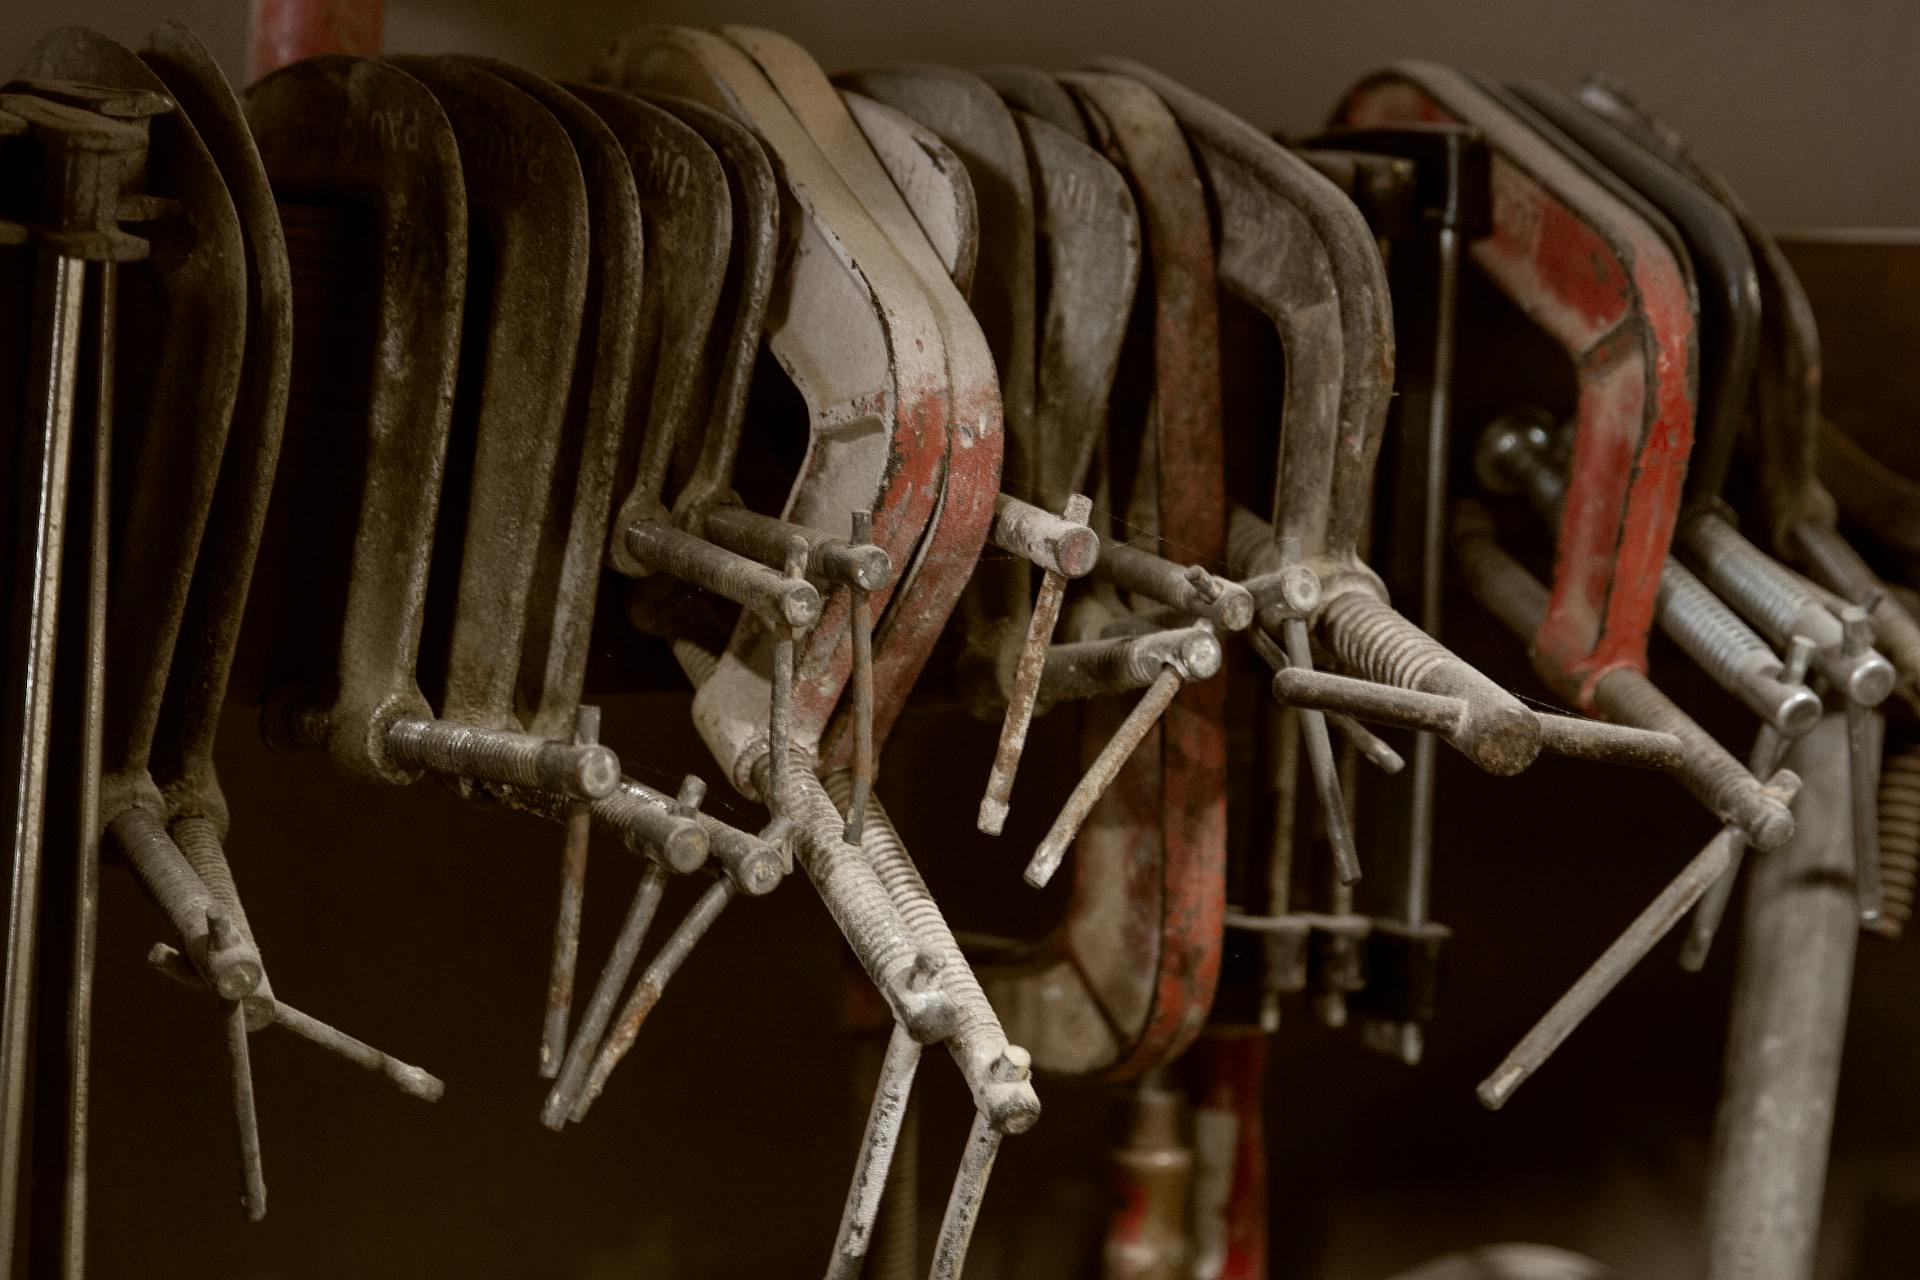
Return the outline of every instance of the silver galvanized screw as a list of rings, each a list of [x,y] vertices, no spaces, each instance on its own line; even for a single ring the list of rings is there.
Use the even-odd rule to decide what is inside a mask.
[[[1806,685],[1781,682],[1782,663],[1765,640],[1751,630],[1711,589],[1676,559],[1668,555],[1663,566],[1656,596],[1657,617],[1663,631],[1708,675],[1782,733],[1795,737],[1809,730],[1821,714],[1820,700]],[[1479,461],[1482,472],[1525,488],[1543,519],[1558,521],[1566,482],[1549,460],[1547,435],[1540,423],[1508,417],[1495,424],[1483,437]]]
[[[1890,661],[1869,646],[1849,652],[1841,621],[1789,571],[1741,535],[1723,517],[1708,511],[1683,522],[1679,535],[1704,579],[1775,642],[1783,646],[1795,635],[1807,635],[1817,646],[1816,667],[1852,702],[1865,707],[1876,706],[1890,694],[1897,676]]]

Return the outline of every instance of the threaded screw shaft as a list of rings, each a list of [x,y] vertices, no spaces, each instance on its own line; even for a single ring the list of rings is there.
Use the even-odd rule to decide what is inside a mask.
[[[802,755],[790,753],[784,792],[793,807],[796,855],[859,961],[900,1020],[922,1044],[943,1039],[952,1032],[958,1012],[944,982],[937,980],[939,962],[922,947],[865,857],[844,840],[845,820]],[[768,779],[756,778],[756,787],[766,795]],[[755,772],[771,767],[770,757]]]
[[[1791,810],[1770,792],[1744,766],[1642,674],[1625,668],[1609,672],[1595,684],[1595,702],[1610,719],[1674,735],[1682,743],[1683,761],[1678,777],[1698,799],[1721,819],[1742,829],[1755,847],[1767,851],[1785,843],[1795,830]]]
[[[1798,737],[1817,723],[1822,710],[1819,698],[1803,684],[1783,682],[1780,677],[1784,665],[1765,640],[1751,630],[1706,584],[1671,556],[1662,572],[1657,598],[1657,616],[1663,631],[1711,677],[1786,737]]]
[[[403,764],[457,777],[474,778],[499,785],[559,793],[587,800],[601,800],[613,794],[622,776],[617,755],[603,745],[543,739],[530,734],[484,728],[417,716],[405,716],[390,723],[385,744],[390,756]]]

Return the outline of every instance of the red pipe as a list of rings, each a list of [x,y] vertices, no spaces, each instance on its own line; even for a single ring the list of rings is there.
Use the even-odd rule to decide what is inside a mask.
[[[369,56],[381,53],[385,0],[251,0],[247,77],[250,82],[301,58],[324,53],[344,53]]]

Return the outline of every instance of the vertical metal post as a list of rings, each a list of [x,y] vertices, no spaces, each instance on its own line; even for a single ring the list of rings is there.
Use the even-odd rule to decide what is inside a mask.
[[[83,1280],[86,1268],[86,1241],[93,984],[98,932],[101,814],[100,782],[104,748],[105,659],[108,595],[108,544],[111,532],[111,456],[118,268],[109,261],[97,267],[93,439],[91,451],[85,652],[83,680],[84,714],[74,893],[72,979],[67,1012],[68,1092],[66,1188],[62,1203],[61,1260],[63,1280]]]
[[[1751,861],[1721,1104],[1717,1115],[1707,1210],[1710,1280],[1804,1280],[1812,1275],[1859,922],[1851,831],[1846,715],[1832,712],[1791,748],[1786,763],[1803,778],[1795,834],[1783,847]]]
[[[12,1259],[17,1224],[29,1051],[52,696],[52,670],[65,527],[68,475],[85,273],[83,261],[49,253],[37,264],[34,308],[35,338],[26,406],[39,420],[27,424],[13,471],[19,520],[9,588],[13,610],[6,669],[13,677],[5,713],[13,821],[4,1003],[0,1005],[0,1259]]]

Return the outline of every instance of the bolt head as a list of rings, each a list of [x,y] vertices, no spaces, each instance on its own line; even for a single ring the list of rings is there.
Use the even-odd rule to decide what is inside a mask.
[[[804,580],[795,579],[781,593],[779,605],[781,616],[788,627],[799,629],[811,628],[820,619],[821,603],[817,589]]]
[[[1776,730],[1786,737],[1796,738],[1811,730],[1821,717],[1823,709],[1821,699],[1809,689],[1800,687],[1790,691],[1775,708],[1773,723]]]
[[[1053,548],[1055,559],[1063,575],[1069,578],[1083,577],[1092,570],[1099,558],[1100,542],[1098,534],[1091,528],[1082,525],[1061,532],[1055,539]]]
[[[603,799],[613,794],[621,778],[621,767],[616,753],[604,746],[594,745],[580,750],[577,768],[577,783],[580,794],[590,799]]]
[[[751,896],[763,896],[778,886],[783,877],[781,859],[777,853],[769,852],[747,858],[741,865],[741,878],[745,891]]]
[[[1305,565],[1292,565],[1281,571],[1280,586],[1282,600],[1290,611],[1303,616],[1312,612],[1321,602],[1322,585],[1318,575]]]
[[[1897,677],[1893,666],[1885,657],[1874,651],[1870,651],[1854,663],[1846,678],[1848,698],[1860,706],[1877,706],[1891,694]]]
[[[1523,486],[1527,471],[1543,462],[1550,444],[1548,421],[1539,410],[1520,410],[1497,419],[1482,435],[1475,451],[1474,473],[1481,486],[1493,494],[1507,495],[1517,492]]]
[[[1223,661],[1222,647],[1217,637],[1208,631],[1195,631],[1181,642],[1178,659],[1182,678],[1188,680],[1200,680],[1207,679],[1218,673]]]
[[[1021,1046],[1009,1044],[990,1064],[989,1073],[993,1080],[1000,1083],[1015,1083],[1029,1079],[1031,1073],[1031,1054]]]
[[[670,868],[681,874],[688,874],[699,869],[706,861],[709,850],[709,841],[704,829],[692,820],[672,831],[661,843],[661,856]]]
[[[1255,604],[1252,593],[1237,584],[1230,584],[1228,591],[1223,593],[1225,598],[1219,603],[1216,611],[1219,625],[1228,631],[1241,632],[1253,623]]]

